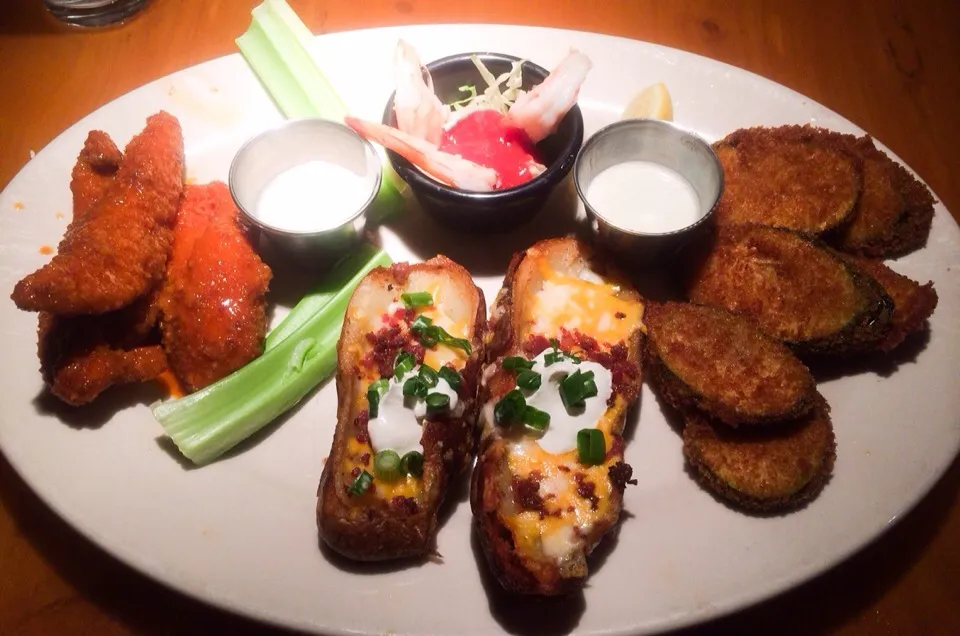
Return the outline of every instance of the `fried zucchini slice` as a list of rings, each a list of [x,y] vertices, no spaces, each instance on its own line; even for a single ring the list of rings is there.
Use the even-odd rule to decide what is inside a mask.
[[[881,261],[876,259],[850,257],[851,261],[860,269],[874,278],[891,298],[894,306],[889,329],[885,338],[878,343],[877,348],[882,351],[889,351],[897,347],[912,333],[922,330],[938,304],[938,296],[931,280],[923,285],[895,271]]]
[[[337,388],[338,398],[337,424],[330,453],[325,463],[318,490],[317,521],[320,536],[331,549],[352,560],[371,561],[422,556],[432,551],[439,509],[450,484],[470,464],[476,439],[476,392],[483,347],[486,307],[483,295],[466,270],[442,255],[419,264],[400,263],[372,270],[357,287],[350,300],[338,346]],[[446,406],[419,416],[400,392],[406,378],[419,377],[424,364],[438,373],[444,366],[457,372],[460,382],[443,379],[452,376],[448,370],[434,377],[433,392],[444,382],[456,396],[456,405],[451,394]],[[412,326],[425,317],[444,329],[449,336],[468,341],[470,351],[423,339]],[[399,457],[416,451],[422,455],[422,471],[417,469],[416,458],[390,471],[379,470],[377,452],[395,451]],[[391,393],[381,395],[376,406],[378,418],[370,418],[372,403],[368,392],[373,382],[388,378]],[[415,363],[393,386],[394,365],[402,351],[411,355]],[[418,293],[422,297],[409,304],[404,293]],[[403,452],[401,444],[418,445],[419,450]],[[423,292],[430,293],[429,304],[423,304]],[[429,405],[429,394],[422,401]]]
[[[929,189],[902,166],[876,147],[869,136],[859,137],[832,133],[833,137],[863,162],[863,187],[851,222],[838,233],[834,245],[842,251],[863,256],[886,258],[900,255],[920,248],[926,243],[932,223],[934,199]]]
[[[480,542],[491,571],[506,590],[519,594],[554,595],[569,593],[583,586],[588,576],[587,556],[619,520],[625,486],[631,482],[631,467],[624,462],[623,430],[627,408],[639,397],[641,378],[643,301],[638,293],[585,244],[573,239],[549,239],[514,256],[493,310],[487,350],[488,362],[481,385],[481,444],[471,486],[471,505]],[[501,400],[515,389],[524,395],[527,406],[542,406],[551,419],[543,433],[500,411]],[[586,370],[594,373],[597,394],[568,409],[560,398],[557,382]],[[534,361],[531,371],[541,376],[538,390],[519,389],[518,360]],[[588,436],[602,436],[603,445],[592,459],[578,454],[578,433],[585,429]],[[562,362],[548,362],[548,355],[561,357]]]
[[[718,225],[753,223],[786,228],[812,235],[822,235],[843,227],[852,217],[862,187],[862,161],[848,152],[845,146],[820,129],[807,126],[783,126],[775,128],[757,127],[737,130],[713,145],[724,169],[724,190],[715,212],[715,220]]]
[[[810,410],[816,395],[815,381],[808,369],[786,346],[761,332],[753,323],[723,309],[686,303],[649,304],[643,317],[647,330],[648,374],[659,393],[668,403],[683,411],[696,408],[729,425],[763,424],[800,416]]]
[[[782,341],[799,353],[839,354],[870,350],[886,337],[893,308],[893,302],[877,282],[823,244],[788,230],[755,225],[721,227],[705,257],[697,266],[688,286],[688,297],[693,302],[721,307],[754,320],[764,332]]]
[[[707,489],[723,500],[740,508],[763,512],[776,512],[798,507],[817,495],[831,474],[835,460],[836,446],[828,405],[819,395],[815,406],[806,416],[791,422],[763,428],[733,429],[693,411],[686,413],[683,435],[683,451],[699,482]]]

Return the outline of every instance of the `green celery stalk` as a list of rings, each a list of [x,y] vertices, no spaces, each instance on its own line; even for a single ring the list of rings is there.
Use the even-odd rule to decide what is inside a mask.
[[[321,71],[308,50],[314,36],[284,0],[266,0],[251,11],[252,21],[247,31],[235,40],[242,54],[285,116],[289,118],[320,117],[341,122],[349,111]],[[386,218],[403,207],[402,184],[384,155],[384,175],[371,218]]]
[[[374,249],[372,255],[357,271],[343,263],[335,271],[349,280],[328,280],[322,290],[337,289],[334,293],[317,292],[325,301],[318,311],[318,303],[298,304],[278,327],[284,337],[275,337],[273,347],[245,366],[208,387],[182,398],[154,404],[152,412],[181,453],[197,465],[209,463],[298,403],[308,392],[331,375],[337,366],[336,348],[349,299],[362,278],[375,266],[391,264],[389,256],[381,250]]]
[[[336,297],[344,280],[350,280],[356,272],[366,273],[378,265],[390,265],[390,259],[377,247],[369,243],[363,243],[361,246],[338,261],[331,269],[322,283],[314,290],[303,297],[283,320],[266,336],[265,351],[269,351],[290,335],[295,332],[316,313],[322,310]]]

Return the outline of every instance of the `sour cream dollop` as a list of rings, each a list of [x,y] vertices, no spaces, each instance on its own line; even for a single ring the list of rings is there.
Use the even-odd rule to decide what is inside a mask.
[[[396,452],[401,456],[412,451],[424,452],[421,442],[422,432],[422,423],[428,413],[425,399],[416,397],[405,397],[402,392],[404,381],[417,375],[420,367],[416,367],[399,379],[391,378],[388,389],[381,397],[378,408],[378,416],[369,420],[368,429],[371,444],[375,452],[388,449]],[[458,394],[442,376],[436,386],[430,389],[430,393],[441,393],[449,398],[448,410],[456,415],[460,414]]]

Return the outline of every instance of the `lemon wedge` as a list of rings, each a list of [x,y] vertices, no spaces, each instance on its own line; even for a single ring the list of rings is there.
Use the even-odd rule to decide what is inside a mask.
[[[622,115],[622,119],[639,118],[651,118],[672,121],[673,117],[672,99],[665,83],[657,83],[648,86],[639,91],[629,102]]]

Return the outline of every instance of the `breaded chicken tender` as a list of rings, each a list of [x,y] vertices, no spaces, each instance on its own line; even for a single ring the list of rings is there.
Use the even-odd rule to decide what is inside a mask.
[[[107,133],[99,130],[90,131],[73,169],[70,187],[73,197],[73,214],[72,223],[79,223],[87,213],[94,209],[94,205],[102,196],[112,183],[123,158],[122,153]]]
[[[786,228],[813,235],[822,235],[845,225],[853,214],[862,187],[862,161],[826,131],[808,126],[784,126],[775,128],[760,127],[737,130],[713,145],[724,169],[724,190],[715,212],[717,225],[753,223]]]
[[[172,228],[183,187],[183,141],[179,122],[167,113],[161,112],[148,118],[146,128],[133,138],[125,150],[125,157],[114,179],[105,192],[88,212],[71,223],[59,245],[57,255],[45,266],[17,283],[11,297],[19,308],[30,311],[47,311],[57,314],[89,314],[104,313],[124,307],[151,290],[163,277],[170,248]]]
[[[259,258],[238,218],[238,211],[224,182],[213,182],[208,185],[188,185],[174,231],[174,244],[162,298],[162,335],[171,370],[187,391],[196,391],[227,375],[261,354],[267,325],[265,298],[272,272]]]
[[[762,333],[755,324],[723,309],[687,303],[648,304],[644,317],[647,333],[647,355],[652,383],[663,398],[680,411],[696,408],[729,425],[765,424],[803,415],[810,409],[816,396],[815,381],[808,369],[786,346]]]
[[[761,512],[778,512],[798,507],[817,495],[831,474],[835,460],[836,444],[828,404],[819,395],[813,410],[805,416],[789,423],[760,428],[734,429],[709,419],[701,413],[692,411],[686,414],[683,435],[683,453],[701,484],[720,498],[738,507]]]
[[[767,334],[782,341],[797,352],[839,354],[870,350],[886,337],[894,303],[875,280],[850,264],[841,256],[821,243],[788,230],[756,225],[721,227],[703,262],[699,264],[688,285],[688,297],[693,302],[720,307],[752,319]]]

